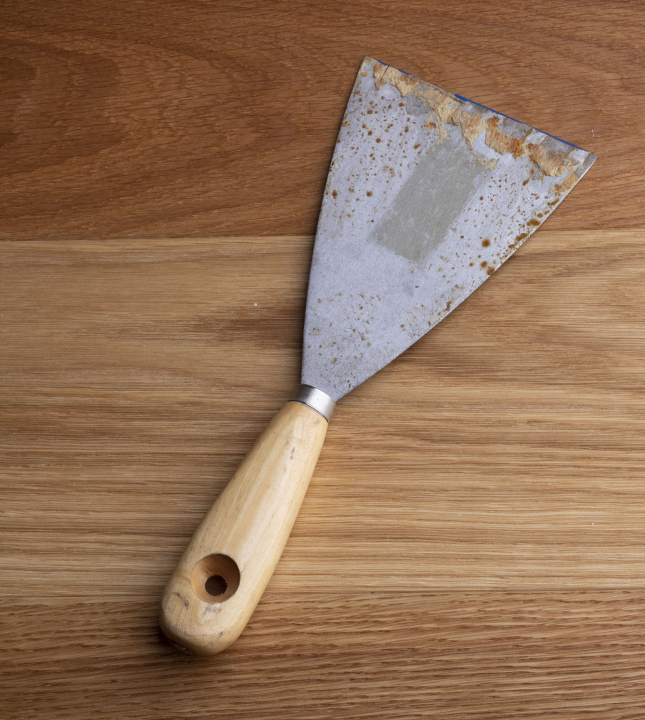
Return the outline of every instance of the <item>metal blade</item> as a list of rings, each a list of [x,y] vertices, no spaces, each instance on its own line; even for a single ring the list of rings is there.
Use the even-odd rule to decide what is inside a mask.
[[[361,65],[341,126],[322,203],[310,275],[304,333],[302,383],[318,388],[337,400],[378,371],[425,334],[484,282],[544,221],[595,161],[595,156],[538,130],[367,57]]]

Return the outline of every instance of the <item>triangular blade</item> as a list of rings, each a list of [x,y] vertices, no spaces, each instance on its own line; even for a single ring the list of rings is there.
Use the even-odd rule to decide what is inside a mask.
[[[324,195],[311,267],[304,334],[302,383],[319,388],[336,400],[373,375],[431,329],[488,278],[552,212],[597,158],[588,152],[370,58],[363,59],[340,129]]]

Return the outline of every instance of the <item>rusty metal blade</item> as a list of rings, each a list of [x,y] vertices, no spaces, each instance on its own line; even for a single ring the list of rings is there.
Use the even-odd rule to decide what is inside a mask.
[[[378,371],[426,333],[483,283],[546,219],[595,161],[595,155],[368,57],[361,65],[341,126],[322,203],[310,275],[304,334],[302,382],[320,389],[337,400]]]

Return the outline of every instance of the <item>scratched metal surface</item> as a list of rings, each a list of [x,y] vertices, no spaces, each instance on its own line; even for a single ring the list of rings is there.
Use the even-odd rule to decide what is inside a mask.
[[[302,382],[319,388],[336,400],[373,375],[431,329],[488,278],[550,214],[596,160],[593,154],[367,57],[359,70],[342,123],[321,207],[310,276],[304,332]]]

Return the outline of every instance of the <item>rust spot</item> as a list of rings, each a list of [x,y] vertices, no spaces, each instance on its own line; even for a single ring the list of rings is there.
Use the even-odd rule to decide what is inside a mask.
[[[487,238],[482,241],[482,246],[485,247],[489,247],[490,245],[491,244],[489,239]]]
[[[409,126],[405,126],[404,132],[407,132],[405,133],[409,132]]]
[[[523,181],[522,185],[525,186],[529,183],[529,179],[527,177],[527,179]]]
[[[554,185],[553,190],[554,193],[559,195],[564,194],[570,190],[574,186],[578,179],[573,170],[569,170],[568,175],[562,183],[558,183]]]
[[[369,198],[370,197],[373,195],[373,192],[371,191],[367,191],[366,194]]]
[[[376,141],[378,143],[380,143],[381,142],[381,138],[377,138]]]
[[[480,267],[485,268],[487,267],[487,261],[482,261],[480,265]]]
[[[496,150],[501,154],[512,153],[515,159],[524,156],[522,140],[516,137],[511,136],[504,133],[498,129],[499,121],[499,117],[491,117],[486,122],[487,127],[486,132],[486,144],[490,147]]]
[[[373,114],[373,110],[372,109],[368,109],[367,112],[367,114]]]
[[[487,268],[487,273],[489,276],[493,274],[495,270],[495,268],[491,266]]]
[[[527,223],[528,226],[531,226],[536,227],[540,225],[540,221],[534,218],[531,218]]]
[[[338,194],[337,190],[333,190],[332,192],[332,196],[335,198],[337,198]]]
[[[347,127],[351,124],[349,120],[342,122],[342,127]]]

